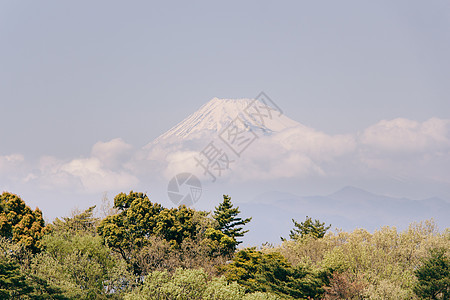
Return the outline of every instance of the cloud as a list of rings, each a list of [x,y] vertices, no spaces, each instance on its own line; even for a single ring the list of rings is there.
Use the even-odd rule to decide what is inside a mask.
[[[193,173],[204,179],[212,179],[211,174],[204,174],[210,172],[216,177],[231,178],[241,180],[267,180],[280,178],[305,177],[311,175],[324,175],[323,164],[332,162],[341,156],[351,153],[357,148],[354,136],[350,135],[336,135],[332,136],[305,126],[300,127],[290,128],[271,135],[261,135],[243,151],[240,157],[235,154],[217,137],[212,136],[211,140],[221,155],[226,155],[230,162],[229,166],[231,170],[218,170],[219,164],[212,165],[206,170],[202,165],[207,166],[208,158],[201,153],[210,141],[201,139],[175,143],[170,142],[166,144],[160,143],[147,148],[148,152],[147,159],[152,160],[163,161],[163,173],[167,179],[178,173],[185,172]],[[226,168],[226,161],[222,161],[220,167]],[[202,160],[202,164],[198,163],[195,158]]]
[[[198,166],[195,157],[198,157],[198,151],[175,151],[177,152],[170,153],[165,157],[167,164],[167,166],[164,171],[164,175],[166,179],[172,178],[174,176],[179,173],[187,172],[194,173],[198,176],[202,177],[201,173],[202,169]]]
[[[422,123],[415,121],[402,118],[398,118],[393,120],[383,120],[365,130],[360,138],[361,144],[384,153],[415,153],[444,150],[450,148],[450,120],[432,118]]]
[[[83,187],[89,192],[100,191],[104,191],[112,189],[118,189],[129,188],[137,184],[139,181],[135,176],[125,171],[113,171],[105,167],[100,159],[94,157],[84,159],[76,159],[62,165],[59,170],[62,173],[69,174],[78,179],[79,179]]]
[[[297,177],[302,178],[311,175],[320,175],[324,173],[320,166],[305,154],[291,151],[287,151],[283,153],[279,152],[278,153],[271,151],[275,149],[265,148],[263,151],[250,151],[243,156],[240,160],[236,161],[233,167],[233,172],[230,176],[232,179],[235,175],[238,181],[245,180],[272,180],[282,178],[290,178]]]
[[[240,178],[256,180],[260,179],[265,180],[280,178],[291,178],[296,177],[303,178],[309,176],[323,176],[327,174],[326,166],[343,156],[352,153],[356,148],[356,143],[354,137],[350,135],[329,135],[305,126],[293,127],[266,137],[262,137],[244,153],[243,158],[236,162],[237,168]]]
[[[3,177],[28,184],[36,184],[41,188],[54,190],[63,189],[92,193],[110,190],[127,190],[155,178],[163,178],[168,179],[179,173],[188,172],[195,174],[203,180],[211,180],[210,176],[194,158],[203,159],[203,164],[207,164],[206,158],[200,153],[212,140],[222,153],[227,155],[230,162],[228,170],[221,170],[220,174],[211,165],[209,170],[220,180],[229,180],[233,182],[274,180],[284,178],[297,178],[301,179],[311,177],[332,178],[375,178],[374,174],[380,177],[400,178],[406,181],[413,179],[417,182],[421,180],[450,183],[450,120],[432,118],[423,122],[400,118],[380,121],[360,133],[350,134],[332,135],[304,126],[289,128],[271,135],[261,135],[238,157],[216,136],[210,140],[202,139],[164,143],[160,142],[148,145],[140,149],[136,149],[119,138],[104,142],[100,141],[93,145],[90,156],[64,160],[49,156],[43,156],[35,163],[29,162],[20,154],[15,154],[0,156],[0,173]]]
[[[11,171],[24,164],[25,159],[23,155],[15,153],[15,154],[6,155],[2,156],[0,154],[0,173],[6,173]]]
[[[130,189],[140,181],[132,172],[125,167],[130,160],[133,154],[131,145],[127,144],[120,139],[114,139],[107,142],[99,142],[94,145],[91,152],[91,156],[86,158],[77,158],[66,161],[50,156],[43,156],[39,160],[35,169],[24,177],[24,182],[37,183],[41,188],[48,189],[73,189],[78,191],[92,193],[120,189]]]
[[[132,155],[132,151],[133,147],[129,144],[125,143],[122,139],[117,138],[107,142],[97,142],[92,148],[91,155],[101,161],[102,165],[111,168],[117,168],[124,164],[124,162],[128,161]]]
[[[429,179],[438,174],[439,180],[450,180],[445,171],[450,159],[450,120],[432,118],[423,122],[419,122],[402,118],[391,120],[383,120],[369,127],[361,133],[330,135],[305,126],[290,128],[267,136],[261,135],[238,157],[223,143],[218,138],[212,139],[217,147],[229,156],[231,170],[214,171],[213,165],[209,170],[215,175],[223,180],[231,179],[243,181],[250,180],[273,180],[281,178],[304,178],[313,176],[328,177],[342,177],[379,176],[402,178],[425,178]],[[204,177],[204,169],[195,162],[194,157],[202,158],[201,151],[207,144],[205,140],[191,141],[187,143],[169,143],[170,147],[160,144],[148,148],[149,152],[147,158],[164,162],[161,166],[166,177],[182,172],[190,172]]]
[[[25,158],[22,154],[14,153],[12,154],[4,155],[0,155],[0,192],[8,190],[8,191],[12,189],[10,188],[15,185],[16,182],[20,182],[23,177],[27,174],[27,166]]]
[[[276,134],[272,137],[272,142],[282,145],[286,151],[291,151],[295,153],[301,153],[307,156],[317,162],[326,161],[330,161],[337,157],[347,154],[354,151],[356,147],[356,142],[354,136],[350,135],[328,135],[324,133],[305,126],[296,127],[288,129]]]
[[[358,157],[362,164],[371,169],[379,171],[388,176],[396,177],[405,180],[413,179],[439,181],[450,183],[450,174],[448,170],[450,167],[450,120],[444,119],[432,118],[423,122],[419,122],[402,118],[398,118],[393,120],[383,120],[368,128],[360,135],[359,140],[360,141]]]

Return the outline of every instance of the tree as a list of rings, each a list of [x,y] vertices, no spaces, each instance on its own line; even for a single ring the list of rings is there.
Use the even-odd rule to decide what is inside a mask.
[[[56,219],[52,225],[52,232],[44,236],[42,240],[44,250],[33,258],[30,269],[33,274],[44,278],[63,291],[65,296],[72,299],[104,299],[119,295],[122,291],[127,289],[134,279],[133,275],[126,271],[126,264],[118,255],[113,253],[104,243],[102,238],[97,234],[95,226],[98,222],[97,218],[93,217],[93,211],[95,207],[91,207],[84,211],[62,220]]]
[[[152,203],[145,194],[132,192],[127,195],[123,193],[116,196],[114,200],[114,207],[120,211],[116,214],[109,216],[102,220],[98,227],[98,232],[106,244],[122,256],[136,275],[145,275],[151,267],[161,265],[153,259],[153,255],[149,255],[154,246],[164,246],[160,248],[167,252],[166,245],[161,243],[154,243],[156,237],[166,241],[171,247],[170,252],[178,252],[173,250],[180,250],[184,247],[197,248],[202,251],[189,251],[189,253],[202,253],[203,259],[215,258],[228,255],[234,251],[236,241],[213,227],[216,222],[205,212],[192,209],[182,205],[177,208],[167,209],[156,203]],[[188,259],[190,259],[189,255],[179,255]],[[179,263],[183,261],[176,259]]]
[[[234,300],[242,299],[244,295],[243,289],[237,283],[227,283],[224,277],[214,278],[209,278],[208,274],[201,269],[183,269],[179,268],[172,275],[165,271],[155,271],[146,276],[143,285],[125,296],[125,299],[150,299],[154,300],[173,299],[201,299]]]
[[[364,299],[364,293],[368,285],[363,278],[354,278],[350,272],[336,272],[332,274],[332,275],[328,286],[324,287],[325,291],[324,300],[337,300],[341,299],[354,300]],[[390,299],[385,297],[380,297],[377,299]]]
[[[196,299],[235,300],[279,300],[279,298],[273,294],[258,292],[250,294],[244,295],[244,288],[235,282],[229,282],[223,277],[211,277],[202,269],[187,269],[179,268],[171,274],[165,270],[152,272],[147,275],[142,285],[124,296],[125,300],[143,299],[155,300],[176,299]]]
[[[72,217],[63,217],[62,220],[56,218],[53,223],[49,225],[49,231],[55,232],[56,231],[68,234],[74,234],[81,233],[85,234],[96,235],[96,227],[99,222],[98,218],[93,217],[93,212],[96,206],[92,206],[82,212],[74,212]]]
[[[5,192],[0,195],[0,235],[12,241],[21,245],[35,253],[41,250],[40,240],[46,231],[45,223],[41,212],[37,207],[33,212],[18,195]]]
[[[133,249],[144,247],[146,238],[154,233],[156,227],[158,222],[158,215],[163,209],[160,204],[152,203],[146,195],[142,193],[138,193],[131,191],[128,195],[124,193],[118,194],[114,199],[114,207],[120,211],[117,214],[109,216],[101,221],[97,229],[99,234],[104,240],[107,246],[118,252],[129,264],[132,258],[131,255]]]
[[[235,281],[245,288],[247,292],[268,292],[276,294],[282,297],[293,297],[297,299],[309,297],[318,297],[323,291],[321,287],[323,284],[322,280],[308,268],[301,265],[293,267],[280,253],[274,252],[266,254],[253,248],[249,248],[237,252],[231,263],[221,267],[221,269],[230,283]]]
[[[429,257],[423,261],[423,265],[414,271],[418,281],[414,288],[414,292],[423,299],[450,299],[450,260],[446,253],[447,249],[443,248],[439,248],[435,249],[431,249],[429,253]]]
[[[44,278],[37,276],[25,268],[27,267],[20,264],[23,262],[21,260],[23,248],[22,246],[15,244],[4,238],[0,238],[0,299],[68,299],[63,295],[61,290],[51,284]]]
[[[189,208],[184,205],[182,205],[177,208],[168,209],[164,209],[158,214],[157,218],[157,222],[156,226],[153,231],[154,234],[158,235],[176,247],[178,247],[182,243],[184,239],[189,238],[194,238],[197,233],[197,227],[201,217],[197,218],[195,217],[197,213],[194,209]]]
[[[326,232],[332,225],[326,226],[325,227],[325,223],[322,223],[317,219],[313,222],[311,218],[307,216],[305,221],[300,223],[296,222],[293,218],[292,221],[294,224],[294,229],[291,230],[289,235],[291,239],[295,240],[309,235],[315,238],[323,238]]]
[[[244,231],[242,226],[250,222],[252,218],[248,218],[244,219],[237,217],[240,212],[239,207],[233,208],[233,204],[231,202],[231,198],[227,195],[223,195],[223,202],[216,207],[214,212],[213,217],[217,222],[218,224],[216,229],[220,230],[226,235],[236,240],[236,238],[245,236],[243,235],[249,231],[247,230]],[[236,245],[242,243],[242,241],[236,241]]]
[[[19,297],[23,295],[29,294],[32,292],[32,288],[27,284],[25,276],[20,272],[20,265],[14,261],[7,260],[1,257],[0,262],[0,299],[12,299],[15,297]]]

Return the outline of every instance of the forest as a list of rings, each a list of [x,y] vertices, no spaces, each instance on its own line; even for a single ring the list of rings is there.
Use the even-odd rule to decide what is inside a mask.
[[[421,299],[450,299],[450,229],[438,230],[432,219],[410,224],[406,230],[399,231],[395,227],[385,226],[371,233],[361,228],[348,233],[340,229],[330,230],[332,225],[306,216],[305,220],[292,219],[292,230],[282,237],[279,245],[263,244],[258,247],[242,247],[242,239],[247,231],[245,227],[252,218],[243,218],[229,196],[225,195],[213,212],[201,211],[188,207],[166,208],[150,199],[146,194],[132,191],[115,195],[113,205],[99,208],[93,206],[83,211],[74,211],[70,216],[57,218],[47,225],[39,208],[32,210],[20,196],[7,192],[0,194],[0,299],[226,299]]]

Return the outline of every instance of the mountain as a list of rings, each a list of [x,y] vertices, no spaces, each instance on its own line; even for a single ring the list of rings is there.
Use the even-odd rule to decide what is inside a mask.
[[[238,203],[243,215],[253,217],[252,222],[246,226],[251,230],[247,235],[245,245],[258,245],[264,242],[279,243],[280,236],[287,237],[293,225],[291,219],[302,222],[307,216],[332,224],[332,228],[339,228],[350,231],[360,227],[372,231],[386,225],[395,226],[399,229],[404,229],[412,222],[434,219],[441,230],[450,227],[450,220],[447,215],[450,210],[450,203],[436,197],[422,200],[413,200],[405,198],[399,198],[376,194],[354,187],[348,186],[329,195],[319,196],[302,196],[281,192],[267,192],[257,196],[252,202]]]
[[[285,116],[279,108],[273,102],[256,99],[222,99],[214,98],[184,120],[145,146],[140,156],[144,158],[148,168],[160,171],[168,180],[179,173],[188,172],[204,178],[213,177],[200,160],[214,166],[216,172],[213,176],[244,181],[272,180],[282,178],[291,178],[308,174],[322,174],[323,170],[319,164],[332,162],[335,157],[344,155],[353,149],[354,145],[353,137],[346,135],[329,136],[297,122]],[[215,158],[222,161],[209,160]]]
[[[307,168],[316,168],[308,159],[304,159],[304,154],[295,150],[304,146],[303,138],[311,139],[313,130],[285,116],[279,108],[273,102],[256,99],[222,99],[214,98],[178,124],[142,148],[141,156],[145,159],[146,169],[159,170],[168,180],[179,173],[192,173],[202,180],[213,178],[229,179],[236,175],[239,181],[245,177],[250,180],[258,180],[264,177],[271,180],[273,176],[282,177],[295,175],[296,172],[303,172],[303,163],[307,164]],[[214,166],[212,172],[207,166]],[[284,168],[289,168],[290,172],[285,172]]]
[[[201,183],[201,198],[194,204],[197,209],[211,210],[220,202],[222,194],[229,194],[240,207],[243,217],[254,217],[248,226],[249,232],[244,241],[245,245],[256,245],[266,242],[278,243],[280,236],[287,237],[292,226],[291,218],[302,222],[307,215],[345,230],[364,228],[372,231],[386,225],[404,228],[411,222],[434,218],[440,228],[450,227],[450,204],[438,198],[415,200],[380,195],[350,186],[345,187],[331,194],[311,196],[300,196],[282,191],[287,189],[304,193],[318,194],[332,186],[357,185],[362,182],[367,186],[372,182],[376,185],[383,183],[407,188],[410,196],[415,194],[409,191],[414,185],[397,181],[391,172],[379,172],[378,167],[380,163],[393,164],[391,160],[383,161],[378,148],[374,150],[360,141],[360,136],[349,134],[328,135],[288,118],[275,104],[269,101],[250,99],[222,99],[214,98],[178,124],[145,146],[136,165],[143,173],[156,174],[148,177],[146,184],[151,185],[152,193],[167,198],[168,189],[166,182],[181,174],[194,174]],[[253,133],[254,140],[241,150],[224,137],[223,132],[230,136],[237,132]],[[257,194],[253,201],[248,201]]]
[[[154,140],[149,146],[169,141],[178,140],[189,140],[203,138],[209,138],[213,135],[217,135],[236,118],[240,118],[241,122],[237,123],[241,128],[246,127],[250,129],[266,135],[289,128],[302,126],[301,124],[283,115],[278,109],[269,103],[264,103],[259,100],[253,99],[224,99],[214,98],[202,106],[195,112],[178,124]]]

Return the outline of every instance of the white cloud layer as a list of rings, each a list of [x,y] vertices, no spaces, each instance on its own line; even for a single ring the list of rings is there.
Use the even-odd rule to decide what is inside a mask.
[[[37,163],[28,165],[26,174],[22,174],[22,183],[28,183],[35,184],[40,188],[49,190],[56,189],[73,189],[80,192],[92,193],[118,189],[127,189],[136,185],[140,181],[125,165],[133,157],[132,146],[119,139],[114,139],[108,142],[99,142],[94,145],[91,152],[91,156],[86,158],[78,158],[66,161],[50,156],[41,157]],[[4,167],[3,160],[10,162],[24,161],[23,157],[10,155],[6,158],[0,157],[0,167]]]
[[[9,171],[14,168],[15,168],[23,163],[25,159],[23,155],[19,154],[14,154],[7,155],[1,156],[0,154],[0,173],[8,172]]]
[[[361,162],[369,168],[377,170],[387,175],[400,178],[404,180],[412,179],[419,180],[427,180],[450,183],[450,174],[448,171],[450,168],[450,120],[433,118],[423,122],[419,122],[401,118],[388,121],[383,120],[365,130],[359,137],[359,149],[358,157]]]
[[[97,142],[93,147],[91,153],[92,157],[98,159],[104,167],[114,169],[119,168],[133,155],[132,152],[133,147],[125,142],[120,138],[116,138],[108,142]]]
[[[383,120],[365,130],[361,136],[361,143],[365,145],[381,152],[398,153],[402,154],[407,153],[419,153],[443,151],[450,149],[450,120],[445,120],[436,118],[432,118],[422,123],[415,121],[402,118],[398,118],[390,121]]]
[[[377,123],[358,134],[334,135],[329,135],[305,126],[290,128],[269,136],[261,136],[243,152],[241,157],[237,157],[217,138],[212,140],[233,161],[230,165],[231,171],[222,170],[221,174],[210,170],[216,175],[225,178],[229,177],[239,180],[270,180],[280,178],[304,178],[310,176],[347,176],[356,177],[373,172],[389,177],[434,180],[450,182],[450,176],[447,171],[450,166],[450,120],[434,118],[421,122],[399,118],[388,121],[384,120]],[[203,169],[196,164],[194,157],[203,157],[199,153],[210,141],[201,140],[196,144],[191,141],[189,146],[185,148],[178,144],[171,150],[159,145],[152,149],[148,159],[163,160],[165,164],[164,174],[169,177],[182,172],[202,173]],[[169,154],[165,153],[163,149],[168,150]]]
[[[359,134],[330,135],[305,126],[290,128],[269,136],[261,136],[243,152],[240,157],[233,154],[218,138],[194,140],[183,143],[159,144],[136,150],[121,139],[95,143],[92,148],[91,155],[66,161],[50,156],[41,157],[37,163],[28,162],[21,154],[0,155],[0,176],[25,183],[35,183],[42,189],[71,189],[90,193],[121,189],[126,190],[135,187],[144,177],[163,176],[167,179],[180,172],[189,172],[199,175],[202,179],[210,178],[198,164],[194,157],[201,158],[200,152],[211,141],[229,156],[231,170],[222,170],[221,174],[211,169],[218,179],[238,181],[273,180],[281,178],[304,178],[314,176],[324,177],[331,176],[364,176],[372,171],[382,176],[450,183],[450,120],[434,118],[421,122],[400,118],[392,120],[383,120],[369,127]]]

